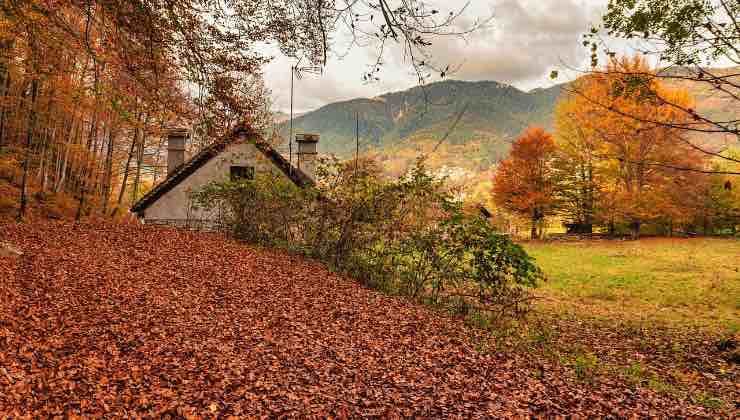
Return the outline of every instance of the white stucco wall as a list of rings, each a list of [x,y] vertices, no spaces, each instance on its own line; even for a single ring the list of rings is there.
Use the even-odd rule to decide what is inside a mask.
[[[171,190],[162,196],[145,210],[144,221],[163,220],[208,220],[213,217],[209,214],[192,209],[190,205],[189,193],[200,188],[213,181],[223,182],[229,180],[231,166],[253,166],[256,173],[272,172],[287,179],[284,173],[278,168],[250,142],[240,142],[229,146],[217,156],[211,159],[200,168],[178,184]]]

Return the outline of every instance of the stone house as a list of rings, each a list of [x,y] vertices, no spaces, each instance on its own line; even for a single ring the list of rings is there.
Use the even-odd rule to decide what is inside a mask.
[[[217,217],[193,206],[189,194],[214,181],[220,182],[242,178],[253,179],[256,173],[269,172],[289,180],[299,187],[305,187],[313,184],[315,175],[318,135],[305,134],[296,136],[298,165],[294,166],[263,139],[261,135],[246,127],[237,127],[226,136],[185,162],[185,144],[188,134],[186,130],[179,129],[173,130],[168,134],[167,166],[168,176],[132,206],[131,211],[146,224],[162,224],[199,229],[211,229]]]

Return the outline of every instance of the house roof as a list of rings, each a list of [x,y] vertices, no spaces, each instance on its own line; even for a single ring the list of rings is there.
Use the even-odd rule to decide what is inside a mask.
[[[256,148],[287,176],[295,185],[302,188],[314,184],[313,180],[301,170],[295,167],[270,145],[264,139],[261,135],[249,127],[241,126],[236,128],[213,144],[205,148],[192,158],[176,168],[161,182],[153,188],[132,206],[131,211],[135,213],[142,212],[161,197],[226,149],[229,145],[238,143],[242,134],[246,134],[246,139],[253,139]]]

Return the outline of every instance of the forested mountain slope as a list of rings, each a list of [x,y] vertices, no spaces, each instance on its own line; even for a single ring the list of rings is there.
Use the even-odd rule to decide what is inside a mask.
[[[346,156],[355,151],[355,114],[359,115],[361,149],[382,148],[421,138],[430,139],[441,138],[449,129],[460,112],[466,109],[458,126],[450,134],[449,143],[460,144],[475,140],[493,140],[514,136],[529,124],[551,125],[553,107],[561,90],[559,86],[525,92],[511,86],[492,81],[478,82],[453,81],[449,80],[369,99],[364,98],[330,104],[295,119],[294,128],[296,132],[316,132],[322,135],[321,151]],[[284,134],[287,130],[287,123],[281,127]]]
[[[313,132],[321,134],[320,153],[335,153],[341,157],[350,157],[355,151],[356,113],[359,117],[360,151],[365,152],[372,151],[390,159],[400,156],[416,156],[429,152],[450,129],[457,116],[465,108],[463,116],[446,141],[448,151],[437,149],[436,166],[458,166],[460,158],[449,153],[466,153],[462,167],[475,171],[485,170],[507,152],[512,138],[531,125],[539,125],[552,129],[555,105],[567,83],[525,92],[512,86],[493,81],[472,82],[448,80],[397,92],[388,93],[374,98],[361,98],[330,104],[299,116],[294,121],[294,132]],[[740,110],[735,109],[737,102],[717,94],[707,83],[699,83],[676,79],[663,79],[664,83],[676,88],[686,89],[695,98],[697,110],[714,119],[727,120],[740,117]],[[740,67],[709,70],[716,74],[740,73]],[[280,119],[283,138],[288,138],[288,120]],[[719,138],[706,138],[707,142],[716,143],[725,141]],[[675,69],[673,73],[680,73],[683,69]]]

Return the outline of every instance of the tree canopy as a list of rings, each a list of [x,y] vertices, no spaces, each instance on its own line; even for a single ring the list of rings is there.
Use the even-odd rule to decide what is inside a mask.
[[[437,71],[444,73],[446,67],[434,64],[427,50],[435,36],[460,33],[452,25],[465,7],[442,13],[423,0],[296,0],[13,0],[0,3],[0,151],[9,154],[1,163],[13,166],[22,163],[22,174],[8,173],[3,178],[20,187],[21,217],[30,193],[70,194],[79,200],[79,209],[92,206],[103,212],[138,198],[146,182],[155,182],[161,176],[163,133],[174,124],[192,126],[191,144],[197,148],[208,144],[236,124],[246,121],[257,127],[272,124],[267,91],[261,79],[262,66],[271,59],[265,46],[273,46],[289,57],[320,67],[326,65],[336,37],[349,35],[352,46],[372,48],[378,56],[364,80],[378,79],[387,43],[396,43],[404,50],[409,63],[422,81]]]
[[[657,101],[683,112],[687,117],[681,123],[670,122],[671,126],[690,132],[729,135],[737,141],[740,137],[740,73],[736,67],[730,68],[726,71],[710,70],[712,66],[740,66],[740,2],[729,0],[610,0],[601,24],[592,28],[583,43],[591,49],[592,66],[596,71],[600,51],[610,58],[616,56],[605,36],[627,40],[643,55],[654,58],[660,71],[649,73],[625,69],[648,89],[652,79],[668,79],[692,82],[705,87],[714,96],[725,99],[729,103],[728,112],[719,117],[713,116],[654,91],[650,92]],[[695,147],[700,147],[700,143],[694,142]],[[661,121],[652,120],[655,124]]]

